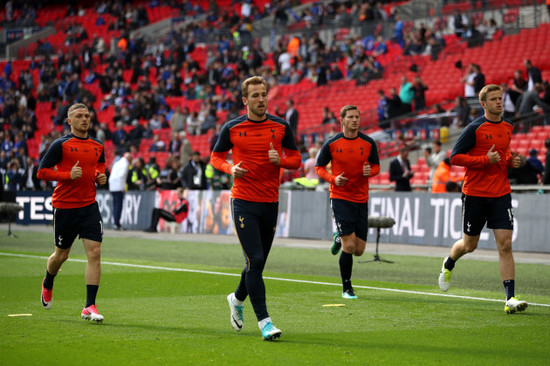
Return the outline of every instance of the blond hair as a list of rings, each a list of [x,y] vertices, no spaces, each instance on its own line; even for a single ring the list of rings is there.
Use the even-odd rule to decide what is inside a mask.
[[[72,105],[71,105],[68,110],[67,114],[68,116],[76,110],[79,109],[85,109],[88,111],[89,111],[87,106],[85,104],[81,103],[76,103]]]
[[[248,86],[251,85],[264,85],[266,89],[267,92],[269,90],[267,81],[263,78],[259,76],[254,76],[249,78],[244,81],[241,88],[242,96],[245,98],[249,97],[248,96]]]
[[[502,90],[501,86],[494,84],[489,84],[485,86],[484,86],[479,93],[479,101],[481,102],[485,102],[487,97],[487,95],[489,92],[498,91],[502,91]]]

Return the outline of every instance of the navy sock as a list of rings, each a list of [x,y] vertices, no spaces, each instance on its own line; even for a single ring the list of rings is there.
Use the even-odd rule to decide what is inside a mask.
[[[87,293],[86,306],[84,307],[88,307],[95,304],[96,297],[98,290],[99,285],[86,285],[87,289]]]
[[[339,263],[341,275],[343,286],[343,290],[345,291],[351,288],[351,279],[353,263],[353,258],[352,254],[347,253],[341,250],[341,254],[339,259]]]
[[[46,289],[50,290],[54,287],[53,286],[54,279],[56,275],[53,275],[46,271],[46,275],[43,284]]]
[[[514,280],[504,280],[503,283],[505,289],[506,295],[506,300],[509,300],[510,298],[515,296],[515,291],[514,284],[515,286]]]
[[[454,269],[456,261],[454,260],[449,256],[446,260],[444,266],[444,267],[450,271],[452,271]]]

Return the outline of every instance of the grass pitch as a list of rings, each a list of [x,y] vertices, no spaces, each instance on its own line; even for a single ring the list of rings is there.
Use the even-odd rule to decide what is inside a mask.
[[[550,281],[550,266],[518,263],[516,267],[516,291],[531,304],[526,312],[512,315],[504,314],[503,290],[496,262],[461,260],[453,276],[453,284],[447,296],[443,296],[436,285],[442,258],[384,255],[396,264],[359,264],[355,259],[353,281],[360,300],[342,300],[337,257],[324,250],[274,247],[265,270],[268,309],[275,325],[284,332],[277,342],[263,342],[249,300],[245,303],[245,324],[242,332],[235,332],[230,324],[226,295],[234,290],[244,261],[238,245],[114,238],[106,237],[103,244],[102,279],[97,304],[106,321],[99,326],[79,318],[85,299],[85,258],[81,242],[75,242],[70,261],[65,263],[55,282],[52,310],[42,310],[39,298],[41,280],[44,275],[46,258],[53,251],[52,234],[16,232],[19,238],[0,238],[0,365],[152,365],[182,364],[243,365],[331,365],[350,364],[431,365],[483,365],[510,364],[547,365],[550,331]],[[328,304],[345,304],[338,307],[324,307]]]

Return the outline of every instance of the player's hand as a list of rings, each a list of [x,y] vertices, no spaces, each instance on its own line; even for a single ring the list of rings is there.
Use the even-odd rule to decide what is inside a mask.
[[[270,150],[268,150],[268,154],[270,162],[277,166],[279,166],[281,161],[280,156],[277,150],[274,149],[273,143],[270,142]]]
[[[107,182],[107,178],[106,174],[97,172],[96,181],[99,185],[105,185]]]
[[[337,186],[344,186],[345,184],[349,179],[349,178],[344,177],[344,172],[341,173],[341,174],[336,177],[334,185],[335,184]]]
[[[363,176],[368,177],[370,176],[371,172],[371,167],[366,161],[363,166]]]
[[[495,146],[493,143],[493,145],[489,150],[487,154],[487,155],[489,158],[489,163],[491,164],[500,162],[501,160],[500,153],[499,155],[498,151],[494,151]]]
[[[75,165],[72,167],[70,172],[71,180],[75,180],[81,178],[82,176],[82,169],[79,165],[79,161],[77,161]]]
[[[242,163],[242,161],[235,165],[231,168],[231,173],[232,177],[236,179],[241,178],[248,172],[248,170],[241,167]]]
[[[511,162],[512,168],[519,168],[521,164],[521,159],[518,152],[514,152],[512,155],[512,159]]]

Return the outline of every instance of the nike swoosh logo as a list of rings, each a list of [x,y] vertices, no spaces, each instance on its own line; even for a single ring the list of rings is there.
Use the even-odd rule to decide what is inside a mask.
[[[240,329],[242,329],[242,325],[239,325],[237,320],[233,315],[232,317],[233,321],[236,326]]]

